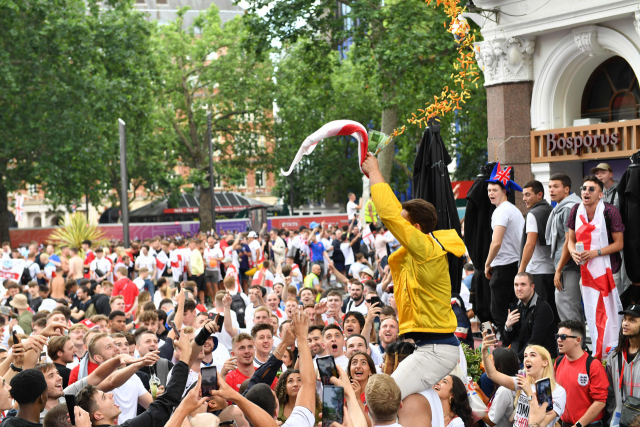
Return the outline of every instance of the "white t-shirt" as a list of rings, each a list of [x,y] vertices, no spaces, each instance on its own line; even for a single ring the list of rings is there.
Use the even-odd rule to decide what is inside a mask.
[[[457,417],[452,419],[451,419],[449,423],[448,422],[447,427],[464,427],[464,423],[461,418]]]
[[[39,265],[35,262],[29,261],[27,262],[28,266],[28,269],[31,276],[31,280],[37,280],[37,276],[41,271]]]
[[[215,350],[212,354],[212,365],[208,366],[216,366],[218,372],[220,372],[226,360],[227,360],[231,357],[229,351],[226,346],[225,346],[218,341],[218,345]],[[201,368],[207,366],[202,361]]]
[[[430,404],[432,414],[431,427],[445,427],[444,422],[444,416],[443,411],[442,404],[438,395],[436,391],[432,388],[428,388],[428,389],[419,393],[427,399]]]
[[[122,411],[118,418],[118,424],[122,424],[126,421],[136,417],[137,413],[138,398],[148,392],[144,387],[143,383],[138,376],[134,374],[121,386],[113,390],[115,404],[119,406]]]
[[[488,414],[489,419],[498,427],[510,427],[514,425],[509,419],[513,411],[514,407],[515,392],[504,387],[499,387],[493,397],[491,403]]]
[[[349,274],[353,277],[359,279],[360,279],[360,272],[367,266],[358,262],[354,262],[351,266],[349,270]]]
[[[354,218],[357,213],[357,205],[355,202],[349,201],[346,206],[347,214],[349,222],[350,221]]]
[[[530,260],[526,268],[526,272],[533,274],[551,274],[555,273],[554,260],[551,256],[551,245],[541,246],[540,247],[539,240],[536,240],[534,251]],[[532,213],[528,213],[526,219],[526,233],[539,233],[535,217]],[[542,230],[542,234],[546,232],[546,230]]]
[[[145,282],[142,278],[138,277],[137,278],[133,280],[133,282],[138,288],[140,292],[143,290],[145,283]],[[155,295],[154,296],[155,298]]]
[[[360,313],[366,318],[368,311],[364,298],[360,304],[361,305],[356,305],[355,301],[354,301],[350,298],[347,304],[345,313],[347,313],[351,311],[355,311]]]
[[[340,248],[343,253],[345,260],[345,265],[352,265],[355,261],[353,251],[348,238],[347,241],[344,242],[340,244]]]
[[[224,257],[221,249],[217,245],[213,249],[209,248],[205,248],[204,251],[203,259],[206,271],[215,271],[220,272],[220,261],[216,261],[215,259],[221,259]],[[215,263],[215,267],[211,266]]]
[[[521,240],[525,222],[521,213],[514,205],[507,201],[505,201],[496,208],[492,215],[491,226],[494,231],[496,226],[502,226],[506,228],[501,247],[498,253],[492,262],[491,267],[507,265],[519,261],[520,257],[520,250]]]
[[[99,269],[103,274],[107,275],[107,279],[105,280],[108,280],[111,272],[111,262],[105,257],[104,257],[100,259],[97,258],[92,261],[90,265],[90,270],[95,273],[96,269]]]
[[[54,264],[50,262],[48,262],[44,267],[44,271],[46,279],[50,281],[53,278],[56,268]]]
[[[527,395],[523,392],[521,392],[518,398],[513,426],[516,427],[528,427],[529,403]],[[558,421],[564,412],[566,401],[566,392],[560,385],[556,384],[556,388],[552,391],[553,409],[557,415],[548,425],[552,426]],[[515,387],[517,390],[517,381],[516,377],[513,377]],[[535,394],[535,386],[531,384],[531,389]]]
[[[315,415],[307,408],[303,406],[295,406],[289,417],[282,427],[313,427],[315,423]]]
[[[187,394],[187,390],[191,387],[191,385],[197,382],[199,378],[199,374],[190,369],[187,379],[185,387],[185,389],[182,396],[183,398]],[[169,372],[167,376],[167,384],[168,384],[171,378],[172,371],[173,367]]]
[[[148,253],[146,256],[142,254],[141,254],[136,258],[135,265],[139,268],[146,267],[150,273],[150,277],[153,273],[154,267],[156,263],[156,258]]]
[[[262,258],[261,254],[262,254],[261,250],[261,246],[257,239],[256,239],[249,243],[250,250],[251,248],[251,253],[252,261],[255,263],[260,259],[258,258]]]
[[[348,364],[349,360],[345,355],[341,355],[340,357],[334,358],[334,360],[337,366],[339,366],[346,372],[348,372]]]

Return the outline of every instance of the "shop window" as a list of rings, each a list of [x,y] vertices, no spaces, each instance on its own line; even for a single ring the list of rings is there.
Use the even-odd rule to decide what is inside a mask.
[[[587,83],[582,99],[582,118],[599,118],[604,122],[608,122],[635,119],[639,117],[640,99],[640,89],[637,78],[631,67],[623,58],[616,56],[604,62],[593,72]]]

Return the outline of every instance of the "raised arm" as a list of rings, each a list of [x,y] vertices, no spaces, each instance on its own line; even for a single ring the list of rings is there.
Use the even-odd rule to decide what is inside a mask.
[[[483,331],[482,352],[482,358],[487,376],[496,384],[515,391],[515,386],[513,378],[506,375],[496,370],[494,363],[491,357],[489,357],[489,347],[495,346],[497,342],[494,334],[487,334],[487,331]]]
[[[239,331],[237,328],[233,327],[231,315],[231,311],[230,306],[231,308],[232,299],[228,292],[223,298],[224,316],[223,326],[225,330],[232,338],[238,335]]]
[[[349,281],[350,280],[336,269],[332,262],[331,261],[328,265],[331,271],[335,276],[337,281],[345,285],[348,285]]]
[[[292,330],[297,340],[299,358],[300,362],[299,367],[302,381],[302,385],[298,393],[296,400],[296,406],[302,406],[308,409],[312,414],[315,413],[316,379],[311,352],[307,341],[309,320],[308,315],[302,310],[296,310],[293,315],[291,330]]]

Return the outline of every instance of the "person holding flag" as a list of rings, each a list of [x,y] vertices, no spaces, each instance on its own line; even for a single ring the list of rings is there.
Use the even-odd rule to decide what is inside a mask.
[[[417,350],[401,362],[392,376],[400,387],[403,400],[411,394],[420,392],[434,385],[455,368],[459,357],[459,342],[454,333],[457,326],[457,319],[450,305],[451,287],[447,254],[452,253],[459,257],[465,254],[465,245],[455,230],[434,230],[437,223],[437,211],[433,205],[421,199],[414,199],[400,204],[389,185],[385,183],[374,154],[367,153],[362,165],[362,171],[370,177],[372,199],[383,222],[400,243],[401,247],[389,257],[389,264],[395,288],[394,293],[398,311],[399,333],[414,340]]]
[[[576,204],[571,210],[567,224],[568,229],[568,249],[572,258],[580,267],[582,283],[582,292],[586,317],[593,344],[593,357],[600,360],[618,345],[618,335],[620,320],[618,313],[623,310],[613,276],[621,267],[620,252],[624,247],[623,234],[625,228],[618,210],[614,205],[602,201],[604,185],[595,175],[588,175],[583,179],[582,194],[582,203]]]

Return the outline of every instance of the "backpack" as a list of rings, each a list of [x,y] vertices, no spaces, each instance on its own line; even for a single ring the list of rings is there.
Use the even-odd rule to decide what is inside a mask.
[[[94,303],[91,303],[85,312],[85,318],[88,319],[93,316],[98,314]]]
[[[587,352],[586,369],[586,373],[589,378],[590,378],[590,367],[593,360],[596,360],[588,353]],[[556,358],[554,368],[554,372],[559,367],[565,355],[561,355]]]
[[[31,281],[35,279],[31,277],[31,273],[30,272],[29,267],[34,264],[33,261],[30,265],[25,265],[20,281],[22,285],[26,285]]]
[[[236,313],[239,326],[242,328],[246,328],[245,321],[245,311],[246,305],[243,299],[239,293],[236,293],[232,298],[231,309]]]

